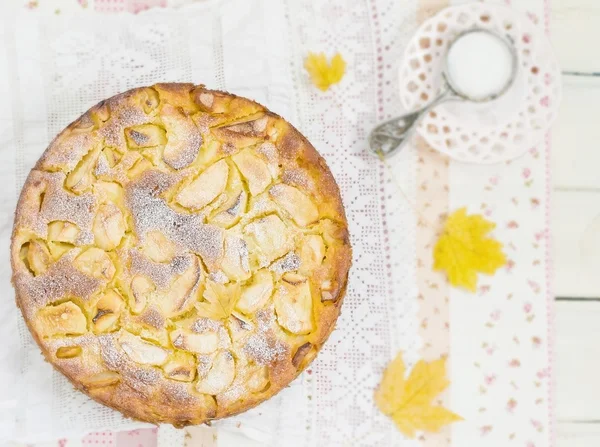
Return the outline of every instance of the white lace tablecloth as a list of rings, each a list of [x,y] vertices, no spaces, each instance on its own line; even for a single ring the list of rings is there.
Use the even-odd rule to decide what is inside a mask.
[[[0,300],[0,384],[0,441],[38,442],[107,429],[114,431],[149,426],[135,423],[75,392],[65,379],[42,360],[14,305],[8,257],[12,210],[26,174],[56,133],[99,100],[135,86],[169,81],[201,83],[255,99],[289,120],[306,135],[326,159],[341,188],[352,235],[354,261],[347,297],[335,331],[310,369],[275,398],[242,415],[213,424],[220,430],[238,433],[266,445],[388,446],[447,445],[506,446],[507,438],[527,447],[544,447],[550,444],[549,353],[547,297],[547,152],[543,146],[509,165],[478,167],[452,163],[427,149],[419,139],[396,159],[392,170],[406,197],[399,194],[386,169],[365,150],[368,132],[377,122],[401,111],[396,81],[400,55],[420,20],[447,2],[439,0],[339,0],[316,2],[309,0],[209,0],[175,9],[152,9],[133,15],[145,5],[166,6],[166,0],[115,0],[40,2],[5,12],[0,33],[0,133],[0,173],[4,183],[0,197],[6,219],[0,233],[5,255],[0,274],[6,289]],[[373,392],[385,365],[401,349],[408,362],[449,354],[451,386],[444,403],[466,419],[440,434],[407,441],[373,405]],[[449,289],[440,275],[431,273],[430,255],[435,229],[424,229],[417,216],[425,214],[435,223],[446,211],[463,206],[488,214],[499,223],[497,238],[508,242],[509,268],[492,278],[486,278],[476,297]],[[308,51],[341,52],[347,63],[347,73],[340,83],[324,94],[311,86],[301,64]],[[159,445],[181,445],[186,432],[161,427],[158,432]],[[523,0],[524,6],[544,17],[543,0]]]

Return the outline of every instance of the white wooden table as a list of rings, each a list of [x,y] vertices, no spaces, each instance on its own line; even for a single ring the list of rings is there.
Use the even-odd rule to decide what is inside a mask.
[[[564,73],[564,99],[553,133],[553,179],[554,183],[553,216],[554,283],[556,298],[555,374],[556,386],[556,429],[559,447],[595,447],[600,445],[600,118],[600,0],[552,0],[552,40]]]

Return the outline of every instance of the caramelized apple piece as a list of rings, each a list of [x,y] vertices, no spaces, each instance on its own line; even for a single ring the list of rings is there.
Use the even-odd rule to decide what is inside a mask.
[[[103,279],[109,281],[112,279],[115,273],[115,268],[113,263],[107,253],[99,248],[94,247],[90,247],[75,258],[73,263],[76,268],[86,275],[99,279]]]
[[[243,239],[236,236],[227,235],[225,238],[224,247],[224,257],[221,264],[221,268],[227,277],[232,280],[237,281],[248,279],[251,275],[248,256],[248,248],[246,243]]]
[[[135,149],[152,147],[166,144],[167,140],[165,130],[155,125],[149,124],[145,124],[125,129],[125,134],[129,148]]]
[[[215,356],[208,372],[198,371],[199,375],[199,379],[196,387],[197,391],[204,394],[215,395],[224,391],[232,383],[235,376],[235,359],[229,351],[219,351]]]
[[[53,241],[74,244],[76,241],[80,231],[78,227],[74,224],[70,222],[64,221],[54,221],[49,223],[48,228],[48,240]]]
[[[87,330],[87,320],[80,307],[70,301],[53,306],[48,306],[41,309],[38,313],[36,319],[36,329],[38,334],[42,337],[58,335],[77,335],[84,334]]]
[[[171,332],[170,336],[172,343],[176,348],[191,352],[202,354],[209,354],[215,352],[219,345],[219,336],[217,331],[206,331],[199,333],[197,333],[179,328]]]
[[[130,284],[131,292],[130,307],[132,312],[136,314],[141,313],[146,306],[150,295],[155,289],[155,287],[151,280],[142,275],[135,275]]]
[[[158,263],[168,263],[176,256],[176,247],[174,243],[167,238],[161,231],[156,230],[154,231],[149,231],[145,236],[142,246],[143,253],[151,260]]]
[[[121,378],[120,374],[116,372],[112,371],[106,371],[94,375],[89,377],[82,381],[83,385],[88,389],[92,389],[101,388],[118,384],[120,382]]]
[[[227,181],[229,168],[227,164],[224,160],[220,160],[209,167],[205,170],[193,181],[179,192],[175,199],[177,203],[184,207],[194,210],[199,210],[209,204],[219,196],[224,191]]]
[[[161,347],[147,341],[124,330],[119,337],[119,343],[121,347],[132,361],[140,364],[155,365],[161,365],[165,363],[167,359],[169,351]]]
[[[256,195],[264,191],[271,182],[272,178],[267,164],[250,149],[245,149],[232,157],[238,168],[247,181],[249,190],[252,195]]]
[[[250,314],[263,307],[272,295],[273,289],[273,281],[272,274],[266,270],[262,269],[255,273],[250,284],[243,287],[240,298],[235,307],[241,311],[241,312]]]
[[[92,170],[100,153],[101,147],[98,145],[85,155],[79,164],[67,177],[65,183],[66,187],[77,193],[83,192],[92,186],[93,176]]]
[[[280,325],[287,330],[295,334],[306,334],[311,332],[314,328],[312,314],[313,305],[310,286],[307,278],[301,275],[293,273],[287,273],[282,277],[282,281],[276,290],[274,297],[275,310],[277,315],[277,320]]]
[[[30,268],[36,276],[45,273],[47,269],[51,262],[51,258],[49,250],[45,243],[41,240],[35,240],[30,241],[27,254],[27,260]]]
[[[163,314],[167,317],[173,317],[186,312],[194,305],[197,286],[199,282],[201,273],[198,258],[193,256],[193,260],[189,267],[180,275],[172,283],[165,292],[161,292],[158,302],[160,308]]]
[[[203,141],[200,131],[192,119],[180,110],[174,107],[169,104],[165,104],[161,111],[161,117],[167,132],[167,143],[164,150],[163,157],[164,161],[171,167],[178,170],[190,165],[196,158],[198,154]]]
[[[57,358],[62,359],[68,359],[80,356],[82,354],[82,350],[81,346],[64,346],[66,347],[61,347],[57,349],[56,354],[55,354]]]
[[[167,378],[179,381],[188,382],[193,381],[196,375],[196,370],[197,366],[194,355],[182,352],[178,352],[169,358],[169,360],[162,367]]]
[[[244,227],[244,231],[254,243],[250,251],[257,259],[260,267],[268,265],[274,260],[288,253],[293,247],[293,239],[289,229],[281,219],[275,213],[261,218],[260,218],[248,224]]]
[[[284,184],[276,184],[269,191],[270,195],[277,204],[286,211],[299,226],[305,227],[317,221],[319,217],[319,213],[317,207],[308,196],[295,187]]]
[[[104,250],[109,251],[114,249],[119,245],[126,230],[126,226],[125,219],[120,209],[115,205],[111,203],[106,203],[99,206],[98,211],[94,219],[93,226],[93,233],[95,238],[95,242],[98,247]]]
[[[96,304],[96,308],[92,320],[92,325],[94,332],[98,333],[107,332],[116,328],[116,324],[125,305],[123,300],[119,294],[113,289],[110,289],[105,292]]]
[[[314,269],[321,265],[326,251],[325,243],[320,235],[305,235],[301,240],[299,253],[300,261],[300,266],[299,273],[306,275],[310,274]]]

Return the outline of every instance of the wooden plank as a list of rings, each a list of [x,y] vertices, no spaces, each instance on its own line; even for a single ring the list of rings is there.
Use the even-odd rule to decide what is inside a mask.
[[[554,191],[552,203],[553,213],[552,226],[554,274],[554,292],[557,297],[600,297],[600,191],[574,191]]]
[[[600,444],[600,424],[594,423],[557,423],[557,447],[598,447]]]
[[[556,396],[556,417],[558,421],[567,423],[578,422],[588,422],[593,423],[600,420],[600,361],[600,342],[600,301],[557,301],[556,306],[555,370]]]
[[[600,40],[600,2],[596,0],[552,0],[551,31],[552,41],[559,60],[564,70],[591,72],[600,72],[600,58],[597,57],[598,53],[597,44]]]
[[[598,125],[597,110],[600,103],[600,77],[563,76],[563,101],[556,121],[553,128],[552,155],[553,183],[556,188],[565,189],[589,189],[600,188],[600,176],[598,172],[600,165],[600,125]]]

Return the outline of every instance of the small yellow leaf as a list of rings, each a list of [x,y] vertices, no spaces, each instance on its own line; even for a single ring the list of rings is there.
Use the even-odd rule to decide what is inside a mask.
[[[384,372],[382,381],[375,393],[375,402],[381,411],[392,418],[401,432],[412,439],[417,431],[437,432],[444,426],[462,419],[461,417],[442,407],[432,405],[433,400],[450,384],[446,378],[445,357],[429,363],[422,360],[417,363],[406,380],[405,376],[405,366],[400,353],[388,366]]]
[[[203,297],[205,301],[198,303],[195,306],[199,313],[204,316],[216,319],[225,319],[231,314],[240,296],[241,289],[239,283],[225,285],[211,281],[207,281]]]
[[[328,90],[330,86],[340,81],[345,73],[346,63],[339,53],[335,54],[329,63],[324,53],[315,54],[311,52],[305,59],[304,66],[310,76],[312,83],[318,88],[323,91]]]
[[[405,365],[402,358],[402,354],[400,352],[395,359],[389,364],[384,372],[382,381],[375,394],[375,401],[382,412],[387,415],[392,415],[399,407],[401,403],[404,391],[404,385]]]
[[[446,377],[445,362],[445,358],[441,358],[429,363],[421,360],[414,366],[406,383],[404,400],[412,405],[419,406],[429,405],[437,395],[444,391],[449,384]]]
[[[494,274],[496,270],[506,264],[506,258],[502,251],[502,244],[494,239],[487,237],[487,233],[495,228],[495,224],[487,220],[481,215],[466,215],[466,208],[462,208],[448,216],[443,232],[434,248],[434,269],[446,271],[450,283],[455,286],[461,286],[471,291],[475,291],[477,286],[477,273]]]
[[[392,418],[402,432],[410,438],[414,437],[416,431],[437,432],[446,425],[462,420],[462,418],[443,407],[437,406],[412,406],[400,410],[394,414]]]

